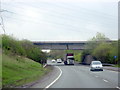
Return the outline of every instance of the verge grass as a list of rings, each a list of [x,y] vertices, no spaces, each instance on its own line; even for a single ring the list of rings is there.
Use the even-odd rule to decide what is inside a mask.
[[[0,88],[2,88],[2,54],[0,52]]]
[[[34,61],[24,57],[18,56],[10,56],[3,54],[2,57],[2,87],[4,88],[8,87],[10,88],[19,86],[35,81],[39,79],[47,72],[48,72],[48,69],[43,68],[42,65]]]
[[[113,67],[117,67],[120,68],[120,65],[118,64]]]

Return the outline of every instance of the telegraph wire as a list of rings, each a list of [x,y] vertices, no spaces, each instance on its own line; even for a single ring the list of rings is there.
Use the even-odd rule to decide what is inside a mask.
[[[66,20],[67,18],[68,20],[71,19],[72,21],[76,21],[76,20],[72,18],[65,17],[63,16],[67,14],[62,14],[64,13],[60,14],[56,12],[54,12],[54,15],[52,12],[50,16],[56,16],[57,18],[61,18]],[[25,16],[26,17],[25,15],[20,13],[20,14],[12,12],[10,13],[16,14],[21,16]],[[65,24],[57,23],[59,22],[54,22],[51,24],[63,25]],[[58,5],[59,8],[59,6],[64,8],[66,9],[68,9],[70,8],[66,7]],[[66,25],[71,27],[72,26],[74,27],[72,28],[77,28],[74,26],[69,24]],[[22,8],[23,11],[25,9],[21,7],[20,7],[14,7],[17,8]],[[51,23],[51,21],[47,20],[46,24],[47,22],[50,23]],[[76,18],[73,14],[72,17]],[[70,17],[72,16],[70,15],[66,15]],[[6,11],[9,12],[11,11]],[[31,6],[30,4],[29,6]],[[79,18],[78,16],[77,18]],[[33,20],[35,20],[34,18]],[[13,6],[13,5],[12,4],[12,6]],[[56,4],[56,6],[57,6],[57,5]],[[37,7],[37,9],[38,9],[38,8]],[[71,11],[71,8],[70,9]],[[87,9],[87,11],[88,11],[88,10]],[[55,13],[56,13],[56,14],[55,15]],[[28,17],[28,16],[27,15],[27,17]],[[30,19],[31,19],[31,18],[30,17]],[[87,21],[88,21],[88,20],[87,19]],[[90,20],[89,19],[89,21],[90,21]],[[32,21],[31,20],[31,22],[32,22]],[[80,30],[79,29],[79,31],[80,31]]]
[[[6,10],[2,10],[2,6],[1,5],[2,5],[2,1],[0,0],[0,15],[1,20],[0,25],[5,35],[6,32],[3,19],[2,15],[2,11],[3,12]]]

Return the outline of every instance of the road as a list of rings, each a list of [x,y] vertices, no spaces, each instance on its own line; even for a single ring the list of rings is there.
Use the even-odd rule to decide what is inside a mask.
[[[62,63],[54,63],[54,64],[49,62],[49,64],[56,66],[57,66],[62,70],[62,74],[60,78],[52,85],[51,84],[50,88],[118,88],[118,72],[114,71],[106,70],[104,68],[104,71],[90,71],[90,68],[85,66],[76,64],[73,66],[64,66],[64,64]]]
[[[59,67],[59,68],[62,72],[62,74],[59,79],[54,82],[54,84],[50,85],[49,88],[119,88],[118,85],[118,74],[119,72],[107,70],[104,69],[104,71],[90,71],[90,68],[85,66],[76,64],[74,66],[68,65],[70,66],[66,66],[62,63],[51,63],[51,61],[48,61],[48,64],[52,65],[56,68]]]

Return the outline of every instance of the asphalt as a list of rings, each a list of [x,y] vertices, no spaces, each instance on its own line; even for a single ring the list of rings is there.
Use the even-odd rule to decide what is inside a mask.
[[[102,71],[90,71],[90,67],[88,66],[81,65],[77,63],[74,64],[76,65],[65,65],[62,63],[52,63],[49,59],[47,63],[47,64],[51,66],[52,68],[53,66],[53,68],[52,72],[51,72],[35,84],[30,87],[31,88],[44,88],[48,86],[49,85],[51,86],[48,88],[107,88],[105,89],[110,88],[119,88],[118,83],[118,75],[120,72],[118,72],[110,70],[105,69]],[[53,82],[60,74],[62,70],[62,74],[58,80],[57,80],[53,83]],[[57,68],[58,66],[59,68],[59,69]],[[53,84],[51,84],[52,82]]]
[[[28,87],[31,88],[45,88],[47,86],[58,77],[60,73],[59,69],[54,66],[55,67],[51,66],[49,67],[53,67],[52,68],[51,72],[46,75],[36,82],[34,83],[30,86]]]

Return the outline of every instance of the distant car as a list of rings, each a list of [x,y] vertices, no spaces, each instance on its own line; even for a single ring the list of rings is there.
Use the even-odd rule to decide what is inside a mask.
[[[53,59],[52,62],[53,63],[55,63],[57,61]]]
[[[61,59],[57,59],[57,63],[62,63],[62,60]]]
[[[101,62],[99,61],[92,61],[90,65],[90,71],[96,70],[100,70],[103,71],[103,67]]]

